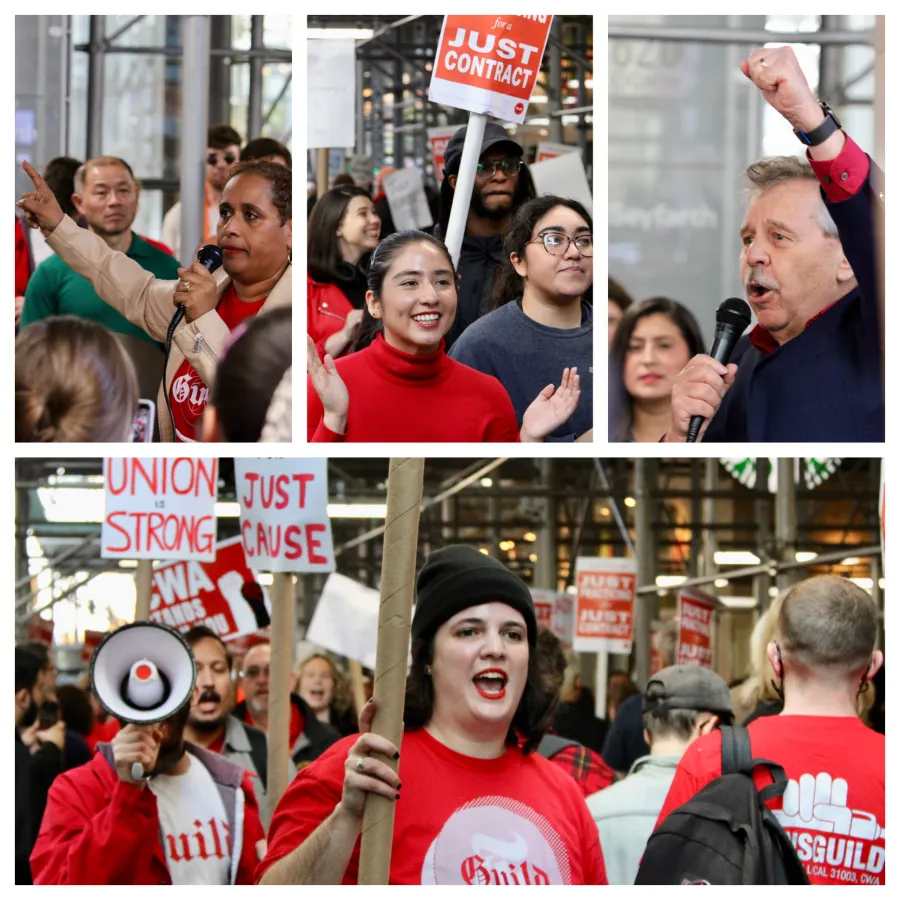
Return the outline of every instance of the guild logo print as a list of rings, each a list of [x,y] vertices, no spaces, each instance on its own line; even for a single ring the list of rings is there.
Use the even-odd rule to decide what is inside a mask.
[[[524,111],[525,107],[524,103],[519,102],[515,105],[514,110],[515,114],[519,115]]]
[[[422,868],[422,884],[523,885],[572,883],[569,861],[563,841],[550,823],[527,805],[509,798],[496,796],[481,798],[458,809],[449,817],[427,852]]]
[[[199,412],[206,404],[209,390],[197,373],[190,373],[180,376],[172,382],[172,396],[176,403],[182,404],[187,403],[192,412]]]

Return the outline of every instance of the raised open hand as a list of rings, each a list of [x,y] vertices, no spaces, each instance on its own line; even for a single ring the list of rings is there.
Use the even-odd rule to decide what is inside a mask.
[[[45,235],[51,233],[61,222],[64,214],[56,198],[41,176],[27,161],[23,161],[23,168],[30,178],[34,186],[34,191],[23,194],[17,204],[24,212],[28,225],[33,228],[40,227]]]
[[[580,378],[575,367],[564,369],[560,385],[556,390],[552,384],[544,388],[524,413],[520,437],[523,442],[534,442],[541,441],[568,420],[576,409],[580,396]]]
[[[349,395],[346,386],[338,373],[334,360],[329,354],[325,355],[324,362],[320,360],[314,341],[308,335],[307,346],[307,368],[310,379],[322,403],[324,411],[323,422],[325,427],[338,434],[345,434],[349,402]]]

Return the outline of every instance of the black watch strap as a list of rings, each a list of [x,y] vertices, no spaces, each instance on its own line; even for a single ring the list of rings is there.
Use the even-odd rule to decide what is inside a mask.
[[[836,131],[840,130],[842,126],[831,107],[824,101],[819,101],[826,119],[810,132],[804,132],[796,129],[795,134],[802,143],[808,146],[816,146],[822,143],[826,140]]]

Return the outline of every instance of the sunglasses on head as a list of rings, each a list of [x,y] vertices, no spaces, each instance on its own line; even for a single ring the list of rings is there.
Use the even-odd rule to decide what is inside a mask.
[[[208,165],[217,165],[219,157],[219,153],[209,153],[206,159]],[[227,152],[223,154],[224,161],[229,165],[236,161],[237,157],[233,152]]]

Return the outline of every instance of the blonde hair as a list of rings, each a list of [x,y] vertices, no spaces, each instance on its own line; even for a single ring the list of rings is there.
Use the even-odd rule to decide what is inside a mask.
[[[132,421],[137,410],[139,395],[137,379],[133,364],[112,332],[100,324],[73,316],[59,316],[34,322],[21,331],[15,343],[15,441],[61,442],[129,441]]]
[[[749,639],[750,660],[750,676],[736,688],[737,700],[741,707],[754,710],[759,704],[777,702],[780,698],[773,685],[775,674],[768,659],[767,652],[768,644],[777,637],[778,616],[786,591],[782,591],[776,597],[765,612],[759,618],[754,626]]]
[[[351,708],[351,699],[348,679],[333,659],[327,654],[320,652],[316,652],[309,655],[301,661],[297,663],[294,669],[294,673],[297,679],[297,688],[298,694],[303,670],[308,663],[316,659],[320,659],[326,662],[330,667],[334,684],[331,706],[332,712],[339,715],[346,713]]]

